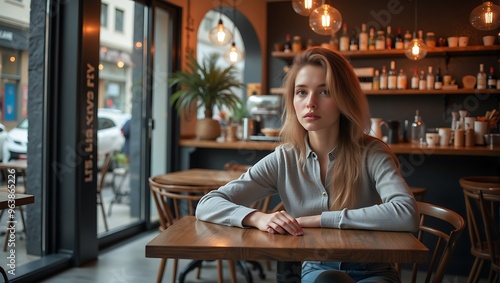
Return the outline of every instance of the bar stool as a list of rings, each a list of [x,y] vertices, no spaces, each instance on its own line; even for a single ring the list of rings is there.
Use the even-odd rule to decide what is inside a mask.
[[[471,254],[476,258],[469,275],[468,282],[478,282],[484,262],[490,262],[490,270],[488,282],[499,282],[500,272],[500,250],[499,246],[500,242],[500,177],[496,176],[473,176],[460,178],[459,183],[463,190],[465,199],[468,227],[471,243]]]

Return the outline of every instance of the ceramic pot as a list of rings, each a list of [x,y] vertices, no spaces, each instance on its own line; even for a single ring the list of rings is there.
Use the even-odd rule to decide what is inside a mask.
[[[196,129],[196,135],[197,139],[204,140],[214,140],[218,137],[220,136],[221,132],[220,126],[218,121],[213,119],[207,118],[203,119],[199,119],[197,122]]]

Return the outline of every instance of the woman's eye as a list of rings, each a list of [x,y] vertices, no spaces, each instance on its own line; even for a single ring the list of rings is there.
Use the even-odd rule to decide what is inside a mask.
[[[323,90],[319,92],[319,94],[324,95],[329,95],[329,92],[327,90]]]
[[[305,95],[308,93],[306,91],[299,89],[300,90],[296,90],[296,94],[299,95]]]

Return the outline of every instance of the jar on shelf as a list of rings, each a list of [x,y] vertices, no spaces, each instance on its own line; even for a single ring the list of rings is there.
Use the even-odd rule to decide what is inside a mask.
[[[294,52],[298,52],[302,51],[302,44],[301,37],[299,36],[295,36],[293,37],[292,50]]]
[[[436,47],[436,41],[434,32],[427,32],[426,34],[425,43],[427,47]]]

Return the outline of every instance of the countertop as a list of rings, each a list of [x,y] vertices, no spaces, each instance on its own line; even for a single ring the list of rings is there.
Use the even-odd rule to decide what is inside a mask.
[[[485,146],[464,147],[444,146],[422,146],[405,143],[400,143],[398,144],[390,144],[389,146],[395,154],[414,154],[437,155],[456,155],[479,156],[493,156],[500,157],[500,145],[492,148]],[[272,151],[277,146],[281,144],[280,142],[256,141],[235,141],[229,142],[211,141],[191,139],[181,139],[179,143],[180,147],[208,148],[221,149],[232,149],[255,150],[259,150]]]

